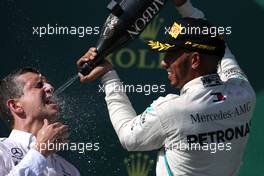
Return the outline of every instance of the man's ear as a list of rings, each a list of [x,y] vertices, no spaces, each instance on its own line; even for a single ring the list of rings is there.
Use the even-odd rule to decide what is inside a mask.
[[[193,52],[191,56],[192,60],[191,58],[191,63],[192,69],[195,69],[196,70],[200,65],[201,64],[200,55],[198,52]]]
[[[14,113],[18,115],[19,116],[23,115],[24,114],[24,110],[20,103],[16,100],[14,99],[9,99],[7,102],[7,107],[10,109],[11,113]]]

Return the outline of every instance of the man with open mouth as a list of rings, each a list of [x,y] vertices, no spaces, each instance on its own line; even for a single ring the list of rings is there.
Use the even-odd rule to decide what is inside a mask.
[[[54,89],[45,77],[41,75],[39,71],[33,68],[22,68],[11,73],[0,82],[0,105],[1,117],[12,130],[10,136],[7,138],[1,139],[0,146],[0,175],[34,176],[49,175],[69,175],[76,176],[80,175],[78,170],[74,166],[58,155],[54,153],[59,149],[58,145],[68,143],[69,134],[68,130],[68,126],[58,122],[59,107],[53,92]]]

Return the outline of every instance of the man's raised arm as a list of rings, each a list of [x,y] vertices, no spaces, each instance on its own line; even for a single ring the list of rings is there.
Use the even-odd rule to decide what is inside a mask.
[[[218,73],[223,81],[225,81],[231,78],[236,78],[240,79],[247,80],[247,77],[239,66],[236,60],[234,55],[233,55],[228,47],[229,46],[226,46],[225,53],[219,65],[218,69]],[[172,1],[176,6],[178,11],[182,16],[183,17],[202,18],[206,18],[205,17],[204,13],[200,10],[194,7],[193,6],[190,0],[172,0]]]

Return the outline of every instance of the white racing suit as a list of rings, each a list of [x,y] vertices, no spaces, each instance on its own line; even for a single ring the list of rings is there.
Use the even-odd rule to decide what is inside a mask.
[[[17,130],[13,130],[8,138],[2,138],[0,144],[0,176],[80,176],[79,171],[71,164],[57,154],[52,154],[46,158],[41,154],[37,151],[30,148],[35,144],[36,140],[35,136],[29,133]]]
[[[186,84],[181,90],[180,95],[170,94],[165,97],[161,97],[156,100],[141,114],[137,115],[125,93],[116,89],[117,85],[122,86],[122,85],[115,71],[110,71],[102,77],[102,82],[106,94],[105,98],[111,121],[116,132],[123,147],[129,151],[146,151],[159,149],[156,168],[156,172],[157,176],[165,176],[169,175],[180,176],[230,176],[237,175],[250,131],[251,120],[255,105],[255,93],[243,72],[238,65],[227,46],[226,51],[218,69],[218,74],[206,75],[192,80]],[[188,2],[178,9],[181,14],[185,16],[200,18],[204,17],[203,13],[197,9],[193,8],[190,2]]]

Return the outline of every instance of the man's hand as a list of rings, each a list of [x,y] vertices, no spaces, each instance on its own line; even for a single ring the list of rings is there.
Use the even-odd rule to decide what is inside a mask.
[[[179,7],[186,3],[187,0],[172,0],[173,3],[178,7]]]
[[[69,137],[68,126],[66,125],[61,124],[63,123],[58,122],[50,124],[49,123],[47,119],[44,119],[44,124],[40,130],[39,131],[36,137],[36,143],[34,147],[33,148],[38,151],[43,155],[46,157],[53,153],[55,153],[58,149],[59,151],[59,144],[69,143]],[[52,147],[49,146],[53,145],[52,146]]]
[[[94,68],[89,74],[84,76],[85,75],[79,74],[81,83],[82,82],[85,82],[94,80],[103,75],[107,72],[112,69],[112,67],[111,63],[106,60],[104,60],[101,64]],[[92,47],[93,48],[90,48],[88,52],[77,61],[77,65],[78,69],[86,62],[87,62],[94,59],[95,58],[97,54],[96,52],[96,48]]]

